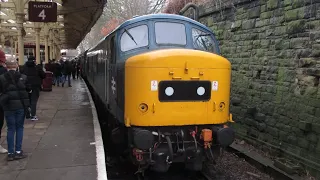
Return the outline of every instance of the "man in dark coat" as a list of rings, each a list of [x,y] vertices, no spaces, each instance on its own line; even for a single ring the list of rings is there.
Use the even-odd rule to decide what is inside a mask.
[[[35,60],[36,59],[32,56],[31,56],[25,64],[21,73],[26,75],[28,78],[28,82],[32,90],[30,95],[31,113],[31,120],[33,121],[37,121],[38,119],[36,115],[37,102],[40,94],[41,84],[42,86],[42,81],[45,77],[46,75],[44,71],[43,70],[42,65],[36,65]]]
[[[27,90],[30,90],[30,88],[27,88],[27,77],[16,70],[18,65],[15,59],[11,59],[6,61],[6,65],[8,70],[9,71],[0,76],[0,91],[1,95],[0,102],[3,108],[5,117],[7,124],[7,133],[8,155],[7,160],[10,161],[17,159],[21,159],[26,157],[22,150],[22,145],[24,125],[25,115],[25,111],[29,106],[29,100]]]
[[[62,84],[62,88],[63,87],[66,80],[68,81],[68,86],[71,87],[72,87],[71,84],[71,79],[72,69],[73,69],[72,65],[70,61],[66,60],[64,63],[63,67],[63,71],[64,79]]]
[[[1,75],[7,72],[6,66],[5,65],[6,59],[5,54],[4,52],[0,50],[0,75]],[[4,121],[4,112],[2,106],[0,106],[0,141],[1,139],[1,131],[3,127]],[[9,152],[8,151],[0,145],[0,154],[5,153]]]
[[[54,74],[55,83],[53,85],[57,84],[58,88],[59,87],[59,83],[63,80],[61,80],[62,76],[62,66],[58,60],[54,65],[54,70],[53,74]]]

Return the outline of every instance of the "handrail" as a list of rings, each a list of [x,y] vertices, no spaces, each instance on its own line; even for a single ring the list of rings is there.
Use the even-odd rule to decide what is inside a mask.
[[[195,11],[195,15],[194,19],[195,18],[194,20],[198,21],[199,19],[199,8],[196,4],[192,3],[190,3],[186,4],[179,12],[179,15],[183,15],[183,13],[185,13],[189,8],[193,8]]]

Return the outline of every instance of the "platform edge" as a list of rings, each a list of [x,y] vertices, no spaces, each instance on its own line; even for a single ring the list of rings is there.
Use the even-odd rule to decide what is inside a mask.
[[[103,142],[102,137],[101,129],[95,105],[90,92],[85,82],[82,80],[84,82],[86,89],[90,102],[91,109],[93,118],[94,132],[95,138],[96,158],[97,166],[96,164],[97,176],[97,180],[108,180],[107,175],[107,173],[105,161],[105,155]]]

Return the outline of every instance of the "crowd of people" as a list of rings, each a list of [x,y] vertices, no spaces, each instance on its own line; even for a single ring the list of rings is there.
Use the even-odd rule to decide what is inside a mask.
[[[7,160],[12,161],[17,159],[21,159],[26,157],[22,150],[22,145],[24,125],[24,120],[28,119],[32,121],[36,121],[39,119],[36,115],[37,104],[42,86],[43,79],[47,78],[44,70],[53,72],[53,85],[57,84],[58,87],[61,82],[63,87],[67,79],[69,87],[71,87],[71,75],[73,79],[79,78],[80,68],[79,64],[75,61],[61,61],[55,62],[55,60],[51,60],[44,68],[42,63],[36,65],[35,57],[31,56],[23,66],[19,67],[17,59],[11,58],[6,58],[5,53],[0,50],[0,140],[1,138],[1,131],[4,123],[4,119],[6,120],[7,128],[7,140],[8,150],[0,145],[0,153],[8,153]]]
[[[62,60],[55,62],[55,60],[50,60],[48,64],[45,65],[45,69],[48,71],[53,72],[53,85],[56,86],[54,85],[60,86],[60,82],[63,88],[66,81],[68,81],[68,86],[71,87],[71,78],[74,79],[79,79],[80,71],[80,63],[74,60],[70,61],[64,61]]]

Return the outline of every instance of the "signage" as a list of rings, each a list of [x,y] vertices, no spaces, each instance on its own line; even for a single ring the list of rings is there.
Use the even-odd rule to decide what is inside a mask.
[[[39,2],[29,1],[28,6],[28,13],[29,21],[32,22],[57,22],[57,4],[54,2]]]

